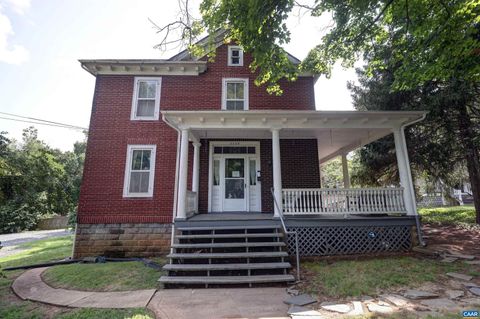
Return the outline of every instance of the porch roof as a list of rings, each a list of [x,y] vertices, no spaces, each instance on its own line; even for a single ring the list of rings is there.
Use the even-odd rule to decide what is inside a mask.
[[[280,129],[280,139],[297,139],[316,138],[318,142],[319,156],[320,162],[325,162],[343,153],[347,153],[357,148],[374,141],[391,133],[393,129],[411,124],[424,118],[426,112],[422,111],[289,111],[277,110],[219,111],[162,111],[163,120],[175,129],[189,129],[191,140],[228,138],[243,139],[271,139],[271,129]]]

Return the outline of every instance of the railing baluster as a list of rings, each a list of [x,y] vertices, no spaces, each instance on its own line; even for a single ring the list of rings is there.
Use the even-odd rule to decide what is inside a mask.
[[[405,212],[405,204],[403,198],[403,188],[369,188],[363,189],[359,188],[343,189],[306,189],[283,189],[282,193],[284,205],[283,209],[283,213],[292,215],[299,214],[305,214],[309,215],[318,214],[331,214],[335,215],[346,214],[367,214],[399,212]],[[190,209],[196,206],[196,194],[192,192],[187,194],[187,207]]]

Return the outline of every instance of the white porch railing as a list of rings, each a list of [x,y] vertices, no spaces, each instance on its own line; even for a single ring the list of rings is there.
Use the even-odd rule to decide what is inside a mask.
[[[304,214],[372,214],[397,213],[406,213],[406,209],[403,194],[403,188],[361,188],[339,189],[283,189],[283,212],[285,215]]]
[[[198,212],[198,197],[196,192],[191,191],[187,190],[186,199],[186,209],[187,217],[190,217]]]

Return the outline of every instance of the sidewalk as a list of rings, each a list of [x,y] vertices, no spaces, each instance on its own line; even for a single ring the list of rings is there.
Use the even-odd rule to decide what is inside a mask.
[[[253,288],[209,289],[169,289],[156,291],[156,289],[115,292],[92,292],[52,288],[42,281],[41,274],[47,267],[28,270],[18,277],[12,285],[13,291],[22,299],[40,302],[56,306],[86,308],[132,308],[147,307],[155,313],[157,318],[166,319],[194,318],[198,319],[225,318],[289,318],[287,314],[288,306],[282,301],[289,296],[283,288]]]

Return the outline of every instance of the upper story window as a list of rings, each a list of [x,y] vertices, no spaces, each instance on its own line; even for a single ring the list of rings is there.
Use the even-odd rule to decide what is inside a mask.
[[[156,145],[128,145],[124,184],[124,188],[123,197],[153,197],[153,186],[155,163]]]
[[[133,98],[132,105],[131,120],[158,120],[159,118],[160,99],[161,83],[161,78],[147,77],[135,77],[135,82]]]
[[[229,78],[223,79],[222,98],[222,109],[227,110],[248,110],[248,79],[242,79]]]
[[[228,49],[228,66],[243,66],[243,50],[238,46],[229,46]]]

